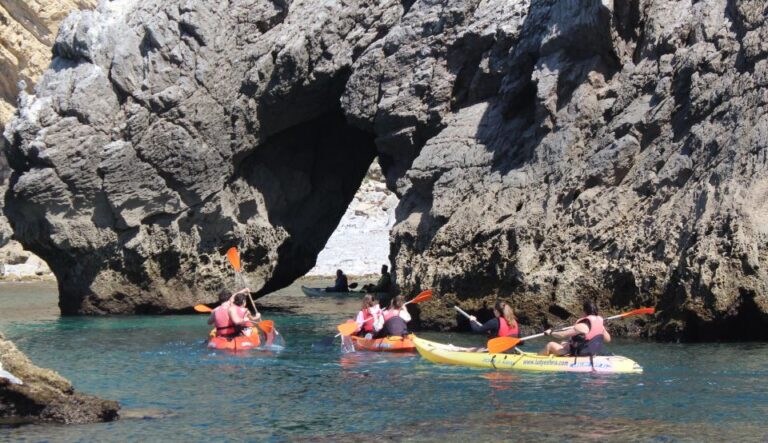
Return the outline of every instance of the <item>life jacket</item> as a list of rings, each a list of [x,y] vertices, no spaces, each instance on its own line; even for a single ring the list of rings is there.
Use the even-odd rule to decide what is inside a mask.
[[[593,315],[590,315],[579,319],[576,323],[588,323],[589,329],[587,333],[573,336],[569,342],[571,351],[574,356],[583,355],[588,355],[593,356],[599,354],[602,349],[603,341],[604,326],[602,317]]]
[[[498,337],[507,337],[511,336],[515,337],[519,337],[519,327],[516,321],[513,328],[511,327],[503,316],[498,318],[499,322],[499,326]]]
[[[363,324],[360,330],[365,333],[371,333],[375,332],[374,323],[375,321],[369,307],[362,310],[363,314]]]
[[[233,337],[237,332],[236,328],[229,315],[228,308],[230,306],[225,306],[221,305],[213,310],[214,320],[214,324],[216,328],[216,335],[223,337]]]
[[[383,321],[385,322],[394,317],[402,317],[401,313],[403,309],[407,309],[404,306],[403,308],[397,309],[388,309],[384,311],[383,312]]]

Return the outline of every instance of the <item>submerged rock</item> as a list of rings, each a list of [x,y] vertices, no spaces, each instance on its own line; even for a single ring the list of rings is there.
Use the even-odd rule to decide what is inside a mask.
[[[0,418],[4,420],[13,419],[22,422],[35,422],[39,421],[71,424],[110,421],[117,419],[119,407],[118,402],[101,399],[74,391],[70,382],[52,370],[37,367],[9,341],[0,334],[0,397]]]
[[[626,329],[670,339],[768,338],[764,325],[768,319],[767,250],[768,47],[767,5],[757,0],[657,1],[612,2],[600,0],[339,2],[240,0],[227,5],[197,5],[187,1],[104,2],[97,12],[77,13],[66,20],[55,43],[53,64],[6,132],[13,175],[5,209],[22,244],[46,259],[59,280],[64,313],[165,312],[212,300],[209,293],[232,279],[222,253],[233,244],[242,248],[247,271],[262,294],[283,286],[309,270],[348,205],[374,156],[378,154],[388,185],[400,197],[390,253],[398,286],[409,294],[430,286],[477,311],[498,296],[510,299],[524,323],[537,328],[577,315],[582,299],[595,297],[605,312],[656,305],[662,313]],[[442,304],[422,305],[421,321],[433,327],[455,327],[457,318]]]

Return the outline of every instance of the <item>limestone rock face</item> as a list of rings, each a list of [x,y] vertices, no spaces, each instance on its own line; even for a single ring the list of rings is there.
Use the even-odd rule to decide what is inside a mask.
[[[402,196],[392,246],[399,286],[408,291],[434,286],[476,306],[500,296],[510,299],[525,323],[539,327],[578,315],[583,298],[596,298],[605,311],[651,305],[661,310],[647,331],[659,337],[695,339],[767,337],[768,305],[768,165],[765,154],[768,147],[768,6],[763,1],[550,1],[526,2],[416,2],[394,29],[357,61],[344,99],[345,109],[376,135],[379,149],[396,157],[389,181]],[[422,318],[440,327],[450,323],[444,307],[426,304]]]
[[[346,123],[338,102],[355,59],[402,15],[401,3],[372,1],[349,4],[305,2],[238,1],[231,4],[128,0],[103,2],[97,10],[72,14],[61,24],[51,68],[38,83],[35,96],[21,96],[20,116],[7,127],[8,159],[14,171],[5,210],[19,241],[45,259],[58,278],[63,313],[168,312],[215,300],[215,291],[235,281],[222,252],[238,245],[253,287],[264,293],[288,284],[314,266],[314,260],[346,209],[376,153],[371,135]]]
[[[119,407],[117,402],[100,399],[74,391],[70,382],[54,371],[37,367],[9,341],[0,334],[0,417],[24,420],[52,422],[70,424],[110,421],[117,419]]]
[[[768,185],[766,151],[768,143],[768,6],[762,0],[653,1],[544,0],[538,1],[471,0],[304,2],[241,0],[223,6],[184,1],[119,1],[104,2],[96,12],[74,14],[65,21],[54,46],[55,58],[33,96],[24,96],[20,117],[5,131],[13,174],[6,212],[20,241],[46,259],[59,279],[64,312],[160,312],[187,307],[228,280],[221,253],[234,243],[241,247],[250,277],[262,293],[281,286],[308,270],[344,211],[374,155],[378,154],[389,187],[400,196],[390,253],[398,286],[409,294],[430,287],[478,312],[497,296],[509,299],[525,324],[537,328],[576,316],[583,299],[596,298],[604,312],[656,305],[659,315],[622,327],[664,338],[768,338],[768,274]],[[456,319],[442,303],[421,305],[420,319],[430,327],[455,327]]]
[[[96,0],[13,0],[0,3],[0,132],[15,110],[19,83],[31,89],[38,78],[49,65],[51,49],[60,21],[72,10],[92,8],[96,5]],[[0,200],[0,267],[11,264],[18,255],[15,251],[20,248],[17,242],[11,242],[12,231],[2,212],[3,204]],[[0,151],[0,193],[4,194],[10,172],[4,153]]]
[[[23,80],[30,89],[37,79],[48,66],[50,62],[50,50],[55,38],[59,22],[73,10],[94,8],[98,0],[9,0],[0,4],[0,129],[9,120],[16,106],[17,82]]]

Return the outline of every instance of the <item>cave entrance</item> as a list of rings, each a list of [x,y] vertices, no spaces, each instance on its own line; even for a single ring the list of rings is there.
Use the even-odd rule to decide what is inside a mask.
[[[357,278],[378,276],[383,263],[391,267],[389,258],[390,250],[389,234],[395,222],[395,210],[399,201],[396,195],[387,188],[383,174],[377,157],[371,164],[366,175],[335,230],[319,254],[315,265],[306,275],[310,277],[328,277],[332,279],[337,269],[342,269],[350,278],[350,284]]]

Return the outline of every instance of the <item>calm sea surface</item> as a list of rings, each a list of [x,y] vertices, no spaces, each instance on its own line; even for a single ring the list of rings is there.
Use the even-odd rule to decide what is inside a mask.
[[[416,355],[387,355],[372,353],[341,354],[337,346],[323,346],[318,343],[334,334],[334,326],[355,312],[345,305],[345,312],[308,315],[270,314],[287,342],[286,350],[235,355],[205,349],[205,316],[79,318],[58,318],[55,287],[47,284],[0,284],[0,330],[39,366],[53,368],[72,381],[78,390],[120,402],[128,418],[111,423],[75,426],[33,425],[0,429],[0,441],[332,441],[597,441],[768,441],[768,343],[695,345],[658,344],[639,341],[618,341],[609,350],[634,359],[646,369],[642,375],[602,375],[506,373],[430,364]],[[424,333],[426,338],[458,344],[483,344],[483,337],[459,334]],[[301,302],[300,292],[292,295]]]

